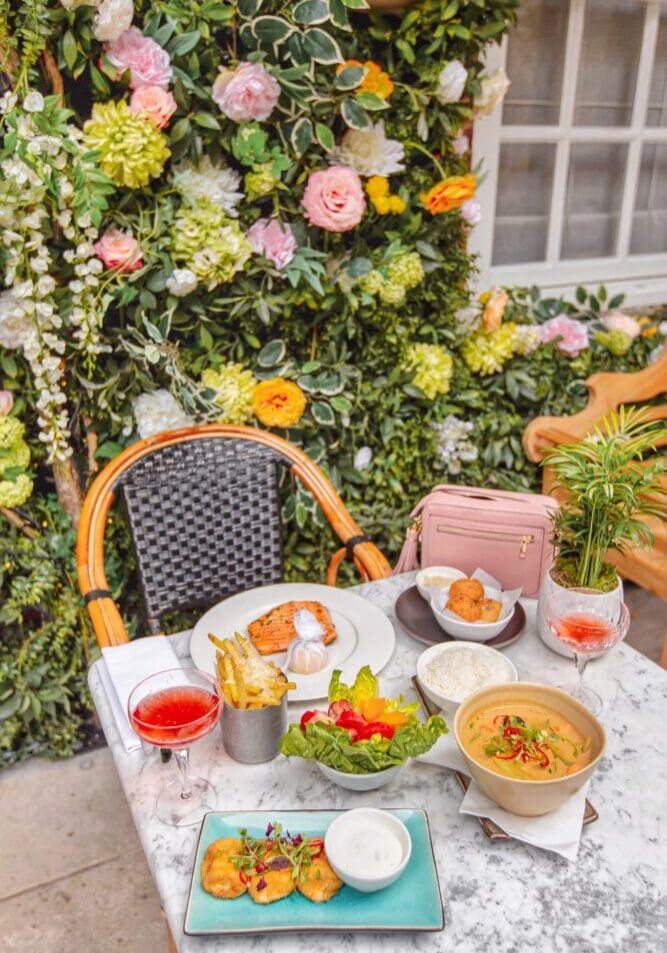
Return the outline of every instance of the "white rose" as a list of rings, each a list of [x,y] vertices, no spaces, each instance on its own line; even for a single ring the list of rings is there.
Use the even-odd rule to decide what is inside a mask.
[[[176,268],[166,282],[166,286],[170,293],[178,297],[183,297],[194,291],[197,285],[197,277],[190,269],[186,268],[180,269]]]
[[[98,8],[93,24],[93,33],[96,39],[101,42],[117,40],[131,25],[134,13],[133,0],[102,0]]]
[[[481,82],[481,90],[474,103],[474,112],[476,116],[488,116],[503,99],[511,83],[503,67],[501,67],[490,75],[482,77]]]
[[[633,341],[641,332],[641,326],[635,318],[618,310],[614,310],[605,313],[600,316],[600,324],[608,331],[620,330]]]
[[[467,71],[460,60],[456,59],[447,63],[440,73],[435,93],[436,97],[441,104],[445,105],[458,102],[460,100],[464,90],[467,79]]]
[[[44,99],[41,93],[33,90],[28,93],[24,99],[23,104],[24,110],[28,112],[41,112],[44,107]]]
[[[187,414],[170,392],[164,389],[159,389],[151,393],[144,393],[135,399],[132,406],[137,425],[137,429],[141,438],[146,438],[158,433],[182,427],[190,426],[195,422]]]
[[[371,464],[373,457],[373,452],[371,448],[367,446],[362,446],[357,452],[354,459],[354,466],[358,471],[362,471],[368,468]]]

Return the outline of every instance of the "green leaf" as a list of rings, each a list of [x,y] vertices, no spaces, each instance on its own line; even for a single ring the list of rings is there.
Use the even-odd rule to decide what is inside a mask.
[[[217,119],[209,113],[203,112],[194,113],[193,119],[196,124],[204,128],[214,130],[220,130],[221,127]]]
[[[337,411],[341,413],[349,413],[352,409],[352,403],[346,398],[342,396],[333,396],[331,399],[331,406]]]
[[[313,136],[313,128],[310,120],[304,117],[300,119],[295,123],[290,136],[290,140],[297,154],[301,155],[305,153],[311,144]]]
[[[587,297],[587,292],[584,286],[578,286],[575,293],[577,302],[582,305],[586,303]]]
[[[321,401],[314,401],[311,405],[311,409],[312,415],[316,422],[322,426],[333,426],[335,423],[335,415],[329,404]]]
[[[262,6],[263,0],[237,0],[237,8],[240,15],[245,18],[250,18],[256,15]]]
[[[261,367],[268,368],[276,366],[284,360],[286,353],[286,346],[283,340],[279,339],[274,339],[266,344],[259,353],[258,358],[258,363]]]
[[[68,68],[71,72],[76,62],[78,53],[75,39],[71,31],[67,30],[63,37],[62,44],[63,57]]]
[[[326,22],[329,18],[329,6],[327,0],[301,0],[293,6],[292,15],[296,22],[305,25],[311,25]]]
[[[357,129],[367,129],[371,124],[370,118],[360,105],[353,99],[345,99],[341,105],[341,115],[347,125],[352,128]]]
[[[191,130],[189,118],[185,117],[178,120],[171,129],[170,136],[170,142],[175,143],[184,138]]]
[[[357,102],[365,109],[373,111],[387,109],[389,104],[380,97],[373,93],[362,91],[357,93]]]
[[[362,81],[366,73],[366,68],[357,66],[349,66],[344,69],[335,77],[334,82],[335,88],[344,91],[355,89]]]
[[[193,50],[201,38],[201,34],[199,30],[195,30],[190,32],[185,33],[175,36],[173,40],[168,44],[167,49],[172,57],[182,56]]]
[[[214,346],[214,339],[207,327],[203,323],[199,327],[199,337],[201,344],[207,351],[211,351]]]
[[[340,48],[335,40],[327,33],[323,30],[316,27],[306,31],[303,37],[304,45],[305,50],[315,61],[323,65],[333,65],[343,62],[343,57]]]
[[[95,459],[105,459],[109,460],[114,458],[122,452],[123,448],[119,443],[112,441],[104,441],[97,449],[95,453]]]
[[[330,17],[333,23],[341,29],[351,31],[351,27],[349,19],[343,0],[329,0]]]
[[[413,65],[416,60],[413,48],[403,39],[398,39],[395,44],[402,56],[408,64]]]
[[[110,86],[106,78],[91,60],[89,67],[93,88],[99,93],[106,96],[110,94]]]
[[[334,147],[335,139],[332,130],[327,126],[321,123],[317,123],[315,127],[315,132],[317,140],[324,150],[328,152]]]
[[[292,32],[294,28],[289,23],[283,19],[278,17],[266,15],[257,18],[252,24],[252,31],[256,38],[261,42],[276,45],[282,43]]]
[[[341,0],[348,9],[361,10],[369,9],[368,4],[365,0]]]
[[[360,277],[370,272],[373,268],[371,260],[365,257],[359,256],[352,259],[346,270],[351,277]]]

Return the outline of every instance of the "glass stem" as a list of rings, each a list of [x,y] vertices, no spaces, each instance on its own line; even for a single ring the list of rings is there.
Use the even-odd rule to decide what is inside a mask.
[[[190,784],[189,769],[189,748],[178,749],[173,751],[181,783],[181,798],[186,799],[190,798],[192,793]]]
[[[579,677],[579,690],[583,690],[583,676],[585,668],[590,657],[574,652],[574,657],[577,670]]]

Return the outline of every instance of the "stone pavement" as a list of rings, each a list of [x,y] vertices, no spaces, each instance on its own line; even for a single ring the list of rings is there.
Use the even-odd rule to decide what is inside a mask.
[[[0,951],[6,953],[166,953],[166,936],[157,896],[108,750],[104,748],[62,762],[32,761],[0,773]],[[626,596],[633,620],[629,642],[657,663],[667,625],[666,603],[632,586]]]

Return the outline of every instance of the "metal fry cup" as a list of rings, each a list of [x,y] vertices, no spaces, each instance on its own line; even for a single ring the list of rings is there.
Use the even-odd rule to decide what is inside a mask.
[[[221,712],[221,723],[223,742],[227,754],[235,760],[249,764],[265,762],[274,758],[279,752],[280,741],[287,728],[287,692],[282,697],[280,704],[256,709],[238,709],[223,701]]]

